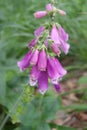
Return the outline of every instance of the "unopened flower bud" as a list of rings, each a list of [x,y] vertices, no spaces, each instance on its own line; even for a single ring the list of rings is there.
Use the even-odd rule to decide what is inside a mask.
[[[38,11],[34,13],[34,17],[38,19],[43,17],[47,15],[47,12],[45,11]]]
[[[38,37],[44,32],[44,28],[45,27],[41,26],[35,30],[34,33],[35,36]]]
[[[66,12],[62,10],[58,9],[56,10],[60,15],[65,16],[66,14]]]
[[[30,40],[30,44],[29,42],[28,47],[34,47],[36,44],[38,40],[39,39],[34,38],[31,42]]]
[[[47,4],[46,7],[47,12],[48,11],[52,11],[53,9],[53,8],[52,4]]]

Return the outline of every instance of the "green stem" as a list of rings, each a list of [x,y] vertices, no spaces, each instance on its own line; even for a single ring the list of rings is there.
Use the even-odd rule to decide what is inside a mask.
[[[57,2],[56,0],[51,0],[50,3],[52,4],[53,8],[53,10],[50,16],[51,20],[51,22],[54,22],[55,18],[55,13],[54,9],[55,5]]]
[[[8,114],[3,121],[0,127],[0,130],[2,130],[9,118],[9,114]]]
[[[14,105],[7,115],[4,119],[0,127],[0,130],[3,130],[3,128],[8,120],[10,116],[10,113],[13,111],[20,100],[24,92],[25,88],[24,88],[22,92]]]
[[[53,4],[56,4],[57,2],[57,0],[51,0],[49,1]]]

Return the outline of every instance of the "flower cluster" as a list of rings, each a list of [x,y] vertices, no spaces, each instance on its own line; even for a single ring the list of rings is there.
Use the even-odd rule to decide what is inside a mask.
[[[19,61],[18,62],[17,64],[20,69],[20,71],[22,71],[30,67],[28,66],[32,66],[31,67],[29,78],[29,84],[32,86],[34,86],[38,84],[38,89],[41,94],[43,94],[48,90],[49,82],[51,82],[56,90],[56,91],[60,91],[60,86],[59,82],[62,78],[67,72],[63,67],[59,61],[55,56],[60,56],[62,50],[66,55],[68,53],[70,46],[67,42],[69,37],[68,36],[68,35],[62,27],[62,26],[57,23],[55,23],[53,22],[39,27],[39,28],[34,31],[34,34],[35,38],[30,42],[28,46],[29,48],[29,52],[25,55],[23,59]],[[58,12],[63,15],[65,15],[65,12],[61,10],[55,8],[52,4],[48,4],[46,7],[46,11],[39,11],[35,13],[34,14],[35,18],[41,18],[54,12]]]
[[[35,18],[41,18],[47,15],[49,15],[49,13],[56,12],[60,14],[61,15],[66,15],[66,12],[62,10],[56,8],[51,4],[47,4],[46,7],[46,11],[38,11],[34,13]]]

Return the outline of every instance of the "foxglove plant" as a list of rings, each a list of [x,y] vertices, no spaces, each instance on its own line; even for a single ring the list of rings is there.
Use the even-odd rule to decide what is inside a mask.
[[[39,28],[34,31],[34,34],[35,38],[31,41],[30,41],[28,45],[29,51],[24,57],[22,60],[18,61],[18,63],[17,64],[20,69],[20,71],[22,71],[30,67],[31,67],[31,72],[29,69],[29,82],[30,86],[38,86],[38,91],[42,94],[44,94],[48,89],[49,83],[50,81],[53,85],[56,91],[59,92],[61,89],[61,87],[59,83],[62,78],[67,74],[67,72],[63,67],[56,56],[60,56],[62,50],[65,54],[68,54],[70,46],[67,42],[68,42],[69,37],[68,35],[60,24],[55,22],[54,19],[56,13],[58,13],[63,16],[66,15],[66,12],[62,10],[56,8],[53,3],[50,3],[46,5],[46,10],[44,11],[38,11],[34,13],[34,16],[37,20],[46,16],[50,16],[52,20],[46,24],[41,25]]]

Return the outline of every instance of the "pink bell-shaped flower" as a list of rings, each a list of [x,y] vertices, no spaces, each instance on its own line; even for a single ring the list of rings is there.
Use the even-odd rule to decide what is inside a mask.
[[[60,74],[58,74],[54,61],[52,57],[48,57],[47,62],[47,71],[48,75],[51,80],[51,81],[53,84],[57,84],[59,77],[60,79]]]
[[[59,73],[60,77],[61,78],[68,73],[66,72],[68,71],[66,71],[58,60],[58,59],[54,57],[53,59],[55,66],[57,72]]]
[[[38,69],[41,71],[46,71],[47,63],[47,58],[46,53],[44,49],[43,48],[39,54],[38,63]]]
[[[58,31],[55,25],[53,25],[51,32],[51,38],[55,44],[61,45],[59,44],[61,44],[60,39],[60,35],[59,37]]]
[[[31,86],[35,86],[38,80],[40,73],[40,71],[39,71],[37,66],[33,66],[30,74],[30,78],[29,83]]]
[[[33,52],[30,62],[31,65],[36,65],[38,60],[39,51],[37,49]]]
[[[21,69],[19,70],[22,71],[29,67],[32,54],[32,51],[29,52],[25,55],[23,59],[17,62],[17,66]]]
[[[38,81],[38,89],[41,94],[44,94],[48,89],[48,76],[46,71],[41,71],[40,74]]]

